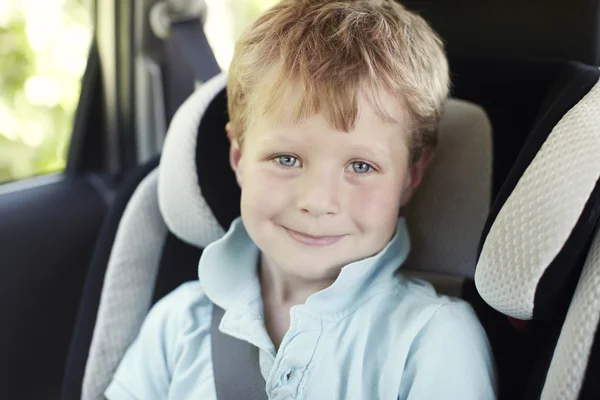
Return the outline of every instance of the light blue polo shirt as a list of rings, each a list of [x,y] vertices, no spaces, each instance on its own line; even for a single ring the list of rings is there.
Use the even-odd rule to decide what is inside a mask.
[[[382,251],[372,257],[346,265],[331,286],[310,296],[305,304],[292,306],[290,326],[277,353],[265,328],[257,267],[259,252],[238,217],[226,235],[206,248],[199,263],[199,281],[184,284],[158,302],[150,311],[137,338],[127,351],[106,393],[108,400],[137,399],[216,400],[212,363],[210,329],[213,302],[226,310],[219,328],[224,333],[249,342],[259,348],[259,362],[269,399],[386,400],[406,399],[415,400],[486,400],[495,398],[496,381],[490,347],[485,334],[474,312],[466,302],[438,295],[428,283],[406,278],[396,272],[405,260],[409,250],[409,240],[404,220],[400,219],[394,236]]]

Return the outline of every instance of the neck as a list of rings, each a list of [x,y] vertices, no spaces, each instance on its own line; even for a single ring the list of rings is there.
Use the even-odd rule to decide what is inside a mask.
[[[275,265],[265,257],[261,255],[260,260],[260,278],[262,295],[265,302],[275,306],[291,307],[298,304],[304,304],[311,295],[324,289],[332,285],[335,279],[308,280],[298,276],[290,274]]]

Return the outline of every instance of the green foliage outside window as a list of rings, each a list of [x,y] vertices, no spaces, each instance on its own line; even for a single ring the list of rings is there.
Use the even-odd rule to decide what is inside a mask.
[[[89,6],[93,0],[0,0],[0,183],[17,180],[62,170],[66,164],[66,156],[70,140],[74,117],[81,89],[81,78],[84,72],[92,36],[92,23]],[[213,37],[217,39],[230,36],[231,40],[212,43],[216,54],[225,49],[220,60],[225,68],[232,51],[233,39],[239,36],[249,23],[262,12],[279,1],[277,0],[206,0],[207,4],[223,8],[229,22],[216,20]],[[229,30],[228,35],[223,35],[225,30]]]
[[[81,77],[84,71],[92,35],[90,14],[82,0],[1,0],[0,5],[0,183],[61,170],[65,167],[65,158],[71,131],[74,112],[79,98]]]

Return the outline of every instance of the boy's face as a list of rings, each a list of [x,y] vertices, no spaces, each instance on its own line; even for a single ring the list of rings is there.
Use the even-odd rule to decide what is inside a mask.
[[[335,279],[343,265],[377,254],[387,243],[395,231],[400,207],[406,203],[419,182],[430,156],[409,168],[409,153],[406,143],[407,115],[397,102],[384,98],[389,106],[388,113],[400,123],[383,122],[366,100],[359,101],[360,112],[354,130],[350,132],[335,131],[322,115],[316,115],[297,124],[291,123],[292,108],[285,110],[279,118],[269,115],[255,118],[244,137],[244,147],[240,149],[236,140],[231,140],[230,161],[241,189],[241,213],[244,225],[268,263],[291,275],[304,280]]]

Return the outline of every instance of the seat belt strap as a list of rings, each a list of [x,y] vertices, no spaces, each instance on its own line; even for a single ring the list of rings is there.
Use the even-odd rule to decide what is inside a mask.
[[[192,18],[171,23],[170,36],[165,41],[165,89],[167,122],[169,121],[182,103],[194,92],[197,83],[204,83],[221,72],[206,36],[200,18]]]
[[[223,333],[219,330],[219,326],[225,312],[222,308],[213,304],[213,309],[211,327],[211,338],[212,360],[217,400],[268,400],[265,381],[260,371],[259,360],[259,351],[257,347],[245,341],[233,337]]]

